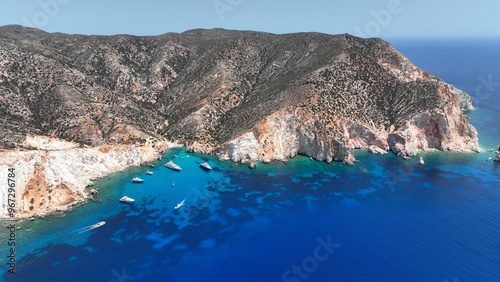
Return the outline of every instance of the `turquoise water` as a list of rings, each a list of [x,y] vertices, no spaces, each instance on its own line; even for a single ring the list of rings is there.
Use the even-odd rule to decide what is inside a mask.
[[[380,156],[356,150],[355,155],[359,162],[353,168],[336,163],[329,164],[312,161],[304,157],[293,158],[289,163],[259,164],[254,171],[243,165],[233,167],[231,162],[218,162],[214,157],[187,153],[181,148],[173,148],[152,170],[148,167],[134,168],[96,182],[102,193],[95,198],[103,201],[77,207],[62,218],[47,217],[43,220],[19,223],[18,274],[2,276],[7,281],[424,281],[500,281],[500,164],[485,160],[494,154],[489,152],[462,154],[447,152],[427,152],[422,154],[426,162],[425,166],[416,165],[416,160],[404,160],[392,154]],[[498,67],[489,64],[467,68],[450,68],[446,74],[439,73],[445,67],[432,61],[435,55],[443,61],[442,45],[427,43],[416,49],[414,43],[402,42],[395,46],[417,64],[474,95],[478,79],[469,81],[460,77],[492,76],[500,81]],[[483,149],[494,148],[500,143],[499,137],[497,101],[493,100],[489,105],[468,113],[471,122],[478,128]],[[476,54],[477,45],[448,45],[450,61],[457,52],[467,59],[468,52]],[[169,170],[161,165],[176,154],[174,162],[183,167],[182,173]],[[85,232],[77,231],[101,221],[107,221],[104,226]],[[208,161],[214,169],[209,172],[200,169],[198,162]],[[124,204],[117,201],[124,194],[136,200],[133,204]],[[496,49],[481,52],[482,56],[498,58]],[[145,179],[144,184],[134,184],[129,181],[136,176]],[[184,200],[186,205],[176,210],[175,205]],[[0,254],[7,254],[6,245],[1,245]],[[152,176],[144,174],[148,170],[155,172]],[[7,236],[4,229],[0,235]]]

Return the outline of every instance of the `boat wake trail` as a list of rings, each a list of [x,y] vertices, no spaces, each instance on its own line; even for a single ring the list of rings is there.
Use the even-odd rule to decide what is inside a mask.
[[[44,253],[42,253],[34,258],[26,261],[22,263],[17,266],[18,269],[27,265],[34,263],[43,258],[51,254],[56,252],[62,248],[80,240],[84,238],[87,232],[91,231],[104,225],[106,223],[103,221],[99,222],[99,223],[81,228],[77,229],[78,230],[71,231],[61,236],[69,238],[69,241],[56,245],[56,247],[52,248]]]
[[[69,232],[69,234],[82,234],[82,233],[90,231],[99,227],[103,226],[105,223],[106,222],[102,221],[96,224],[85,227]]]

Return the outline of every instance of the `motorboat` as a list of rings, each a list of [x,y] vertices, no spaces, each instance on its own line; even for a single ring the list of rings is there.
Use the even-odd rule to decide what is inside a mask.
[[[211,166],[206,162],[202,163],[201,162],[200,167],[203,169],[208,170],[212,170]]]
[[[177,171],[181,171],[182,169],[181,167],[173,163],[171,159],[170,161],[165,164],[165,168],[166,167],[173,170]]]
[[[121,202],[130,203],[135,201],[135,200],[127,196],[123,196],[119,201]]]
[[[178,203],[175,207],[175,209],[178,209],[183,206],[186,200],[185,198],[182,202]]]
[[[137,177],[136,177],[132,179],[132,183],[143,183],[144,181],[144,180]]]
[[[96,228],[103,226],[106,222],[104,221],[102,221],[98,223],[95,225],[95,229]]]
[[[153,175],[153,172],[149,171],[144,172],[148,175]]]

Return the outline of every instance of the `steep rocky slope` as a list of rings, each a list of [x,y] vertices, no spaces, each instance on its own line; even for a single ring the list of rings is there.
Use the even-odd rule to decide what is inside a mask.
[[[155,37],[67,35],[14,26],[0,28],[0,108],[2,133],[0,137],[4,148],[18,145],[30,134],[47,135],[95,146],[112,143],[129,144],[143,142],[148,136],[162,136],[210,153],[217,153],[237,160],[246,159],[281,158],[301,153],[323,160],[352,160],[351,148],[366,148],[373,146],[405,155],[413,155],[416,148],[465,151],[477,149],[477,134],[461,114],[458,107],[469,111],[472,107],[468,95],[415,66],[387,43],[379,39],[362,39],[347,35],[331,35],[312,33],[278,35],[248,31],[206,30],[192,30],[180,34],[170,33]],[[247,152],[241,148],[253,148]]]
[[[24,144],[33,148],[33,150],[25,151],[6,151],[0,150],[0,170],[6,172],[10,168],[14,168],[16,210],[15,216],[20,218],[43,214],[58,210],[62,210],[86,200],[90,196],[83,192],[86,187],[93,184],[91,180],[101,178],[115,172],[121,171],[133,166],[139,166],[156,159],[161,151],[166,150],[171,144],[151,139],[141,146],[131,145],[104,145],[88,148],[81,148],[75,143],[49,138],[37,136],[29,136]],[[8,198],[13,199],[9,194],[7,189],[0,189],[0,203],[2,207],[0,218],[8,217],[6,202]],[[8,187],[7,177],[3,177],[0,182],[1,187]]]
[[[382,39],[360,39],[347,34],[337,35],[306,33],[278,35],[253,31],[197,30],[144,37],[126,35],[104,36],[91,36],[50,33],[19,26],[0,26],[0,146],[7,151],[16,148],[33,149],[26,140],[32,136],[45,136],[73,142],[78,147],[91,149],[101,146],[143,146],[152,138],[185,144],[189,149],[213,154],[235,161],[278,159],[304,154],[319,160],[351,163],[354,159],[352,148],[363,148],[380,154],[390,150],[402,156],[414,156],[418,150],[432,149],[462,151],[478,151],[477,133],[460,111],[473,109],[468,95],[414,65]],[[34,171],[42,162],[34,161],[29,171]],[[12,153],[25,157],[33,152]]]

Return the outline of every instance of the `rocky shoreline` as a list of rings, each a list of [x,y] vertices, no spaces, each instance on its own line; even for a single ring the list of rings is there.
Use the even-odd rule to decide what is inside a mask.
[[[165,150],[174,145],[165,141],[152,140],[144,145],[106,145],[89,148],[76,148],[69,142],[57,140],[60,144],[65,144],[67,148],[48,150],[44,149],[24,151],[0,151],[0,169],[5,172],[9,168],[15,168],[16,191],[15,195],[16,203],[15,219],[28,218],[35,216],[42,216],[57,211],[62,211],[90,200],[90,196],[84,192],[85,188],[94,185],[92,181],[129,168],[135,166],[140,166],[157,159]],[[0,203],[2,207],[1,218],[7,219],[7,192],[5,188],[0,193]],[[0,180],[1,187],[7,187],[6,180]],[[45,139],[47,144],[54,144],[49,139]]]
[[[329,162],[339,161],[351,166],[355,160],[352,149],[363,149],[376,154],[386,154],[389,150],[402,157],[414,157],[418,151],[434,150],[464,152],[480,152],[476,128],[468,123],[457,104],[451,104],[442,109],[435,109],[419,114],[406,123],[399,131],[386,130],[350,120],[342,119],[337,120],[338,127],[342,129],[343,135],[318,138],[317,129],[314,125],[315,119],[302,115],[300,110],[284,110],[267,117],[262,123],[240,137],[216,148],[212,148],[196,143],[187,146],[189,151],[217,155],[221,161],[228,160],[245,163],[265,162],[271,160],[283,160],[294,157],[299,154],[311,157],[316,160]],[[471,108],[466,103],[465,108]]]
[[[16,168],[16,195],[17,211],[13,220],[39,218],[58,212],[66,212],[74,207],[92,200],[92,193],[86,193],[85,189],[93,185],[93,181],[104,178],[114,173],[122,171],[134,166],[142,166],[154,161],[169,148],[182,145],[163,141],[153,140],[143,145],[105,145],[97,147],[79,148],[73,143],[41,136],[29,137],[29,140],[37,140],[34,145],[32,141],[29,146],[38,146],[38,150],[18,151],[0,151],[0,169],[6,170],[11,167]],[[255,168],[255,162],[269,163],[274,160],[287,163],[289,159],[299,155],[304,155],[319,161],[341,161],[341,159],[320,159],[326,155],[319,154],[314,156],[303,149],[297,150],[293,143],[293,135],[286,144],[290,147],[281,151],[271,150],[272,154],[268,154],[265,159],[257,157],[260,149],[254,135],[250,135],[237,141],[226,151],[214,151],[208,152],[192,146],[186,148],[186,152],[196,152],[215,155],[222,161],[229,160],[248,164],[250,168]],[[367,147],[358,143],[350,148],[344,149],[352,154],[352,149],[363,149],[375,154],[387,154],[388,149],[397,154],[384,140],[390,135],[377,135],[383,137],[376,141],[389,147],[371,145]],[[0,202],[3,208],[2,219],[9,220],[7,212],[7,196],[6,191],[0,191]],[[412,147],[413,150],[400,155],[405,158],[416,156],[420,148]],[[354,165],[354,156],[350,154],[352,162],[345,164]],[[437,149],[425,147],[424,151]]]
[[[17,168],[17,217],[28,217],[64,208],[87,199],[84,189],[95,179],[155,159],[169,144],[164,140],[174,140],[191,151],[216,155],[222,160],[249,163],[251,167],[257,162],[283,161],[301,154],[319,161],[331,162],[336,161],[351,165],[355,162],[353,149],[364,149],[380,155],[390,151],[404,158],[415,156],[418,151],[435,150],[466,152],[479,151],[477,132],[461,112],[473,109],[470,96],[439,78],[417,67],[388,43],[378,38],[363,39],[347,34],[331,35],[318,33],[274,34],[250,31],[210,30],[197,29],[184,32],[142,37],[125,35],[105,36],[91,36],[50,33],[35,29],[17,26],[0,26],[0,133],[0,169]],[[0,216],[6,218],[7,191],[1,190],[0,197],[3,212]],[[0,179],[0,185],[6,186],[6,179]]]

